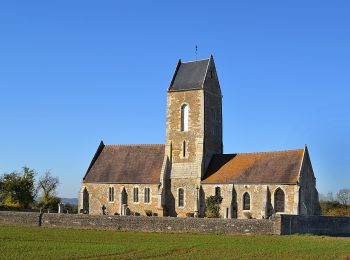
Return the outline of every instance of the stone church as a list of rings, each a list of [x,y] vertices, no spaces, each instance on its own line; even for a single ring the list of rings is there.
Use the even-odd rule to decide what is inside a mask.
[[[222,95],[213,56],[208,59],[185,62],[178,62],[167,93],[166,134],[165,144],[107,145],[101,142],[83,178],[79,195],[79,209],[81,213],[90,214],[129,215],[145,215],[183,217],[205,217],[205,200],[208,196],[219,195],[223,198],[220,208],[220,215],[224,218],[268,218],[273,214],[285,214],[318,215],[320,211],[316,182],[307,147],[301,149],[269,152],[223,154],[222,111]]]

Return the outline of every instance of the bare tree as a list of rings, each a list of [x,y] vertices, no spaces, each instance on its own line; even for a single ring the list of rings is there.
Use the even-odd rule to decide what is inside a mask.
[[[334,201],[334,197],[332,192],[328,192],[327,195],[327,200],[330,201]]]
[[[350,200],[350,189],[345,188],[340,190],[339,191],[337,194],[337,200],[344,205],[345,205],[349,204]]]
[[[39,205],[44,207],[51,206],[56,206],[60,199],[55,196],[56,194],[56,190],[59,184],[59,179],[56,177],[52,176],[50,171],[46,171],[44,175],[39,179],[38,184],[38,190],[40,190],[41,194],[41,199]]]

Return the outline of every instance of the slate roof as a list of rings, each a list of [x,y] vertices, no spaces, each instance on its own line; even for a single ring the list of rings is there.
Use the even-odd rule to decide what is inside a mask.
[[[161,144],[133,145],[104,145],[102,141],[91,163],[83,180],[84,182],[93,183],[139,183],[158,184],[160,181],[160,174],[164,157],[165,146]]]
[[[204,81],[209,63],[210,59],[203,59],[205,60],[200,60],[182,63],[181,60],[179,61],[170,86],[168,90],[171,91],[187,90],[194,89],[202,89]]]
[[[268,184],[275,183],[285,184],[294,183],[298,181],[300,166],[301,166],[304,150],[300,149],[301,150],[293,150],[273,152],[250,153],[234,154],[228,154],[214,155],[209,165],[206,173],[201,183],[238,183],[245,184],[264,183]]]

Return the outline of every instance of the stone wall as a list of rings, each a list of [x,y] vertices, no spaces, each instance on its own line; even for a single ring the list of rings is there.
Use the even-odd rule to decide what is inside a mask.
[[[318,235],[323,235],[346,236],[350,236],[350,217],[342,217],[320,216],[311,216],[283,215],[279,215],[275,220],[275,225],[274,229],[277,234],[285,235],[294,234],[304,234],[308,233]]]
[[[146,215],[144,210],[150,210],[154,213],[158,213],[158,185],[152,184],[107,184],[87,183],[82,184],[82,190],[86,187],[89,194],[89,214],[96,215],[102,215],[102,206],[104,205],[106,208],[106,213],[110,215],[114,215],[116,213],[121,214],[121,192],[124,187],[127,193],[127,205],[131,212],[132,213],[137,213],[141,215]],[[150,203],[145,203],[144,197],[144,192],[145,188],[150,188]],[[109,187],[114,187],[114,201],[110,202],[109,199]],[[138,202],[133,202],[133,190],[136,186],[138,189]],[[81,193],[80,198],[82,195],[82,191]],[[79,199],[82,201],[82,198]],[[82,208],[82,205],[79,207]]]
[[[299,209],[297,214],[302,215],[321,215],[321,209],[319,203],[318,192],[316,188],[316,180],[311,163],[311,162],[307,147],[305,147],[305,151],[301,168],[299,181],[300,183],[300,202]]]
[[[42,221],[42,227],[70,227],[96,229],[107,229],[129,231],[160,232],[197,232],[210,233],[212,232],[234,234],[273,234],[273,221],[267,220],[250,220],[208,219],[186,218],[178,218],[166,217],[162,218],[156,217],[151,217],[117,216],[100,216],[78,215],[54,214],[43,214]]]
[[[194,90],[192,91],[168,92],[167,97],[167,107],[166,130],[166,143],[172,143],[172,148],[170,157],[173,164],[180,163],[197,163],[198,151],[202,152],[200,147],[197,146],[198,140],[202,140],[204,136],[203,121],[203,90]],[[181,131],[181,108],[184,104],[188,105],[189,112],[188,117],[188,131]],[[183,142],[186,141],[186,156],[183,158]],[[192,172],[192,177],[198,177],[198,172]],[[171,173],[176,176],[176,172]]]
[[[24,212],[16,212],[0,211],[0,225],[36,226],[49,227],[75,228],[88,229],[103,229],[133,231],[156,232],[177,232],[210,233],[243,234],[268,234],[285,235],[298,233],[303,234],[308,233],[317,235],[350,236],[350,217],[309,216],[285,215],[277,215],[272,220],[262,219],[218,219],[196,218],[187,218],[128,216],[84,215],[78,214],[74,215],[68,214]]]
[[[4,211],[0,211],[0,225],[11,225],[32,226],[39,226],[40,224],[41,219],[41,214],[36,212],[20,212]]]
[[[260,219],[270,217],[274,212],[275,191],[278,189],[282,189],[285,195],[285,211],[282,213],[289,214],[297,214],[298,196],[298,185],[277,185],[273,184],[269,185],[265,185],[223,184],[202,184],[203,191],[203,195],[205,198],[215,195],[215,188],[220,187],[223,200],[220,207],[220,215],[223,217],[245,219],[250,213],[252,218]],[[243,210],[243,196],[247,191],[250,196],[250,210]],[[204,206],[204,200],[201,203],[201,210]]]
[[[104,229],[130,231],[159,232],[190,232],[211,233],[244,234],[273,234],[273,221],[269,220],[241,220],[219,219],[179,218],[166,217],[122,216],[110,216],[73,214],[41,213],[3,212],[0,212],[0,225],[38,226],[45,227],[79,228],[86,229]]]

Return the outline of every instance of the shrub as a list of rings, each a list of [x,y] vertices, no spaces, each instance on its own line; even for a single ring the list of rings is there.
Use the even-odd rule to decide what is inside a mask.
[[[192,217],[193,218],[194,217],[194,213],[190,212],[188,212],[187,214],[186,212],[186,217]]]
[[[209,218],[219,218],[220,216],[220,205],[222,201],[223,198],[220,196],[210,196],[205,200],[206,206],[206,216]]]
[[[341,204],[340,202],[336,201],[320,201],[320,205],[322,210],[322,215],[331,216],[350,216],[350,206],[348,205]]]
[[[52,211],[58,211],[58,205],[60,202],[61,201],[60,198],[56,197],[49,197],[47,198],[43,198],[38,204],[39,207],[43,209],[48,209]]]
[[[152,210],[145,210],[146,217],[147,216],[152,216]]]
[[[5,208],[13,209],[17,210],[21,208],[22,208],[22,207],[19,201],[17,200],[15,200],[10,196],[4,199],[2,204],[0,205],[3,206]]]
[[[64,205],[64,211],[67,212],[68,210],[68,213],[73,214],[79,213],[78,212],[78,205],[67,203],[65,204]]]
[[[243,213],[246,218],[248,219],[252,219],[252,213],[250,212],[245,212]]]

